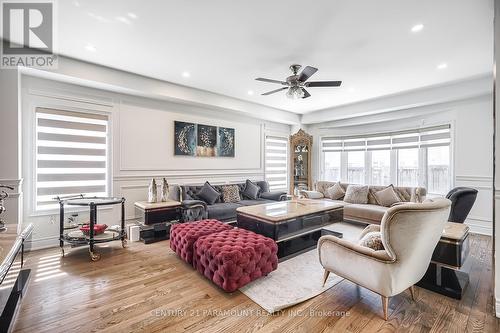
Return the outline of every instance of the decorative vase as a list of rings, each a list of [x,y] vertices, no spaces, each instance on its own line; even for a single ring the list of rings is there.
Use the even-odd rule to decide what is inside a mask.
[[[155,179],[153,178],[151,181],[151,182],[148,189],[148,201],[149,203],[153,203],[157,202],[157,187]]]
[[[169,185],[165,177],[164,179],[163,177],[162,184],[161,201],[164,202],[168,201],[169,191]]]

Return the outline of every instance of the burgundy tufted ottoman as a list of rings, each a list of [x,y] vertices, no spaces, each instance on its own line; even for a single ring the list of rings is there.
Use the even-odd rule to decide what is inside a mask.
[[[170,231],[170,248],[174,251],[185,261],[191,265],[193,261],[193,245],[199,237],[226,230],[234,228],[233,227],[214,219],[207,219],[207,220],[178,224],[173,225]]]
[[[201,237],[194,243],[194,250],[193,265],[197,270],[223,289],[228,292],[232,292],[254,280],[266,275],[276,269],[278,264],[277,249],[277,244],[271,239],[244,229],[236,228],[220,232]]]

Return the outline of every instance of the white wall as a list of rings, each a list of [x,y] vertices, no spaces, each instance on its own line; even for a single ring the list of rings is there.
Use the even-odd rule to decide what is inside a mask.
[[[493,158],[492,137],[493,139],[492,94],[483,94],[483,95],[458,101],[405,109],[362,117],[317,124],[307,126],[307,131],[314,136],[314,179],[318,181],[319,169],[319,147],[320,137],[324,135],[354,135],[423,127],[447,123],[451,123],[453,132],[452,143],[453,158],[454,162],[452,170],[452,186],[466,186],[474,188],[479,191],[477,200],[466,222],[473,232],[492,235],[492,210],[491,206],[492,198],[493,170],[491,162]],[[366,110],[373,109],[367,101],[364,106]]]
[[[135,215],[133,202],[147,199],[147,187],[152,177],[166,177],[170,184],[193,183],[202,183],[207,180],[213,183],[221,183],[243,181],[248,178],[254,180],[264,179],[264,133],[268,133],[290,135],[290,126],[249,117],[241,113],[219,112],[206,108],[178,103],[111,92],[30,76],[22,74],[21,79],[21,108],[23,135],[23,154],[24,160],[22,174],[24,180],[23,189],[26,194],[23,201],[24,213],[23,223],[34,223],[33,249],[57,245],[58,229],[58,212],[40,215],[33,212],[33,167],[31,162],[34,151],[32,136],[34,132],[33,116],[36,107],[40,106],[79,111],[91,111],[108,112],[111,120],[112,162],[112,195],[126,197],[126,219],[133,219]],[[174,120],[184,121],[235,128],[235,158],[215,157],[209,158],[174,156],[173,145]],[[117,206],[115,209],[102,209],[99,217],[109,225],[119,223],[120,212]],[[87,213],[82,211],[80,217],[87,219]]]

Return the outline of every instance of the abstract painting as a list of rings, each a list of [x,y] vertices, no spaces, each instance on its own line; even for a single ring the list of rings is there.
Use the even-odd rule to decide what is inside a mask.
[[[223,157],[235,157],[235,130],[232,128],[218,127],[218,144],[217,155]]]
[[[175,131],[174,140],[174,145],[175,155],[195,156],[196,150],[196,144],[197,140],[196,133],[196,124],[192,123],[183,122],[175,121],[174,124]]]
[[[211,157],[216,156],[217,134],[217,127],[213,126],[206,125],[202,125],[198,124],[197,127],[197,141],[196,156]]]

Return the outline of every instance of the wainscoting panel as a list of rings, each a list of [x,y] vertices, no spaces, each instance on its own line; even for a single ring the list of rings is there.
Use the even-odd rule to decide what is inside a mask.
[[[467,175],[456,175],[455,186],[464,186],[473,188],[478,190],[478,195],[475,203],[466,221],[470,228],[471,232],[488,235],[492,236],[493,228],[493,184],[493,178],[490,176],[479,176],[475,175],[471,176]]]

